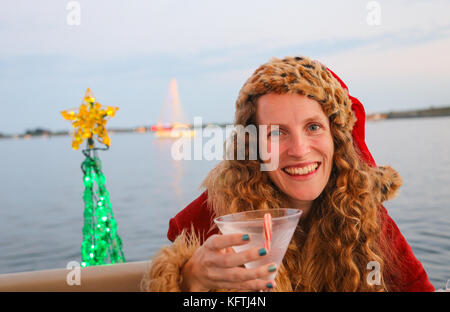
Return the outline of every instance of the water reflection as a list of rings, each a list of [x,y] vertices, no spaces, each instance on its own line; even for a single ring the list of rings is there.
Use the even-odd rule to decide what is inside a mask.
[[[183,197],[183,189],[181,184],[184,177],[184,162],[181,160],[173,160],[173,158],[171,162],[173,170],[172,171],[174,175],[172,184],[175,196],[176,196],[177,201],[181,206],[183,203],[182,199]]]
[[[156,165],[164,169],[165,172],[170,183],[171,191],[170,189],[170,194],[175,195],[176,202],[181,206],[183,203],[183,190],[182,183],[185,177],[185,171],[186,161],[182,160],[175,160],[171,155],[171,150],[172,146],[176,141],[176,139],[164,138],[157,138],[152,135],[151,143],[152,145],[152,150],[158,157],[158,162]],[[183,140],[188,140],[190,139],[183,138]]]

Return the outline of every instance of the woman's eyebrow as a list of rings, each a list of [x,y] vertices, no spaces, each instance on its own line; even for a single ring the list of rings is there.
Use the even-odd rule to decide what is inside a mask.
[[[314,121],[319,121],[324,122],[324,117],[319,115],[315,115],[313,116],[308,118],[303,121],[306,123],[308,123]]]
[[[309,123],[315,121],[319,121],[323,123],[325,122],[324,117],[319,115],[316,115],[309,117],[303,120],[302,119],[302,123]],[[266,125],[271,126],[289,127],[288,126],[287,124],[279,123],[269,123]]]

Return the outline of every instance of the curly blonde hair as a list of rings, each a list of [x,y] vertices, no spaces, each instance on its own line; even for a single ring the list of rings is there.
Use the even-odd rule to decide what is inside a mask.
[[[304,95],[317,101],[329,119],[334,145],[333,166],[329,181],[320,196],[315,199],[307,216],[300,221],[283,261],[283,270],[288,270],[290,278],[290,285],[293,291],[383,291],[390,290],[388,273],[391,262],[386,240],[382,240],[380,208],[382,202],[393,197],[401,184],[401,178],[396,171],[389,167],[371,167],[363,160],[357,147],[353,144],[352,129],[356,119],[351,108],[352,104],[347,92],[323,65],[306,57],[288,57],[284,59],[274,59],[259,67],[243,86],[236,103],[235,125],[256,125],[256,112],[258,97],[269,93],[282,94],[291,93]],[[208,204],[213,210],[216,216],[240,211],[288,207],[288,197],[280,191],[260,167],[261,159],[252,160],[248,157],[254,142],[246,135],[245,160],[224,160],[208,174],[202,184],[208,191]],[[381,283],[375,285],[367,282],[367,264],[372,261],[378,261],[382,274]],[[238,148],[236,139],[239,134],[237,129],[231,137],[235,155]]]

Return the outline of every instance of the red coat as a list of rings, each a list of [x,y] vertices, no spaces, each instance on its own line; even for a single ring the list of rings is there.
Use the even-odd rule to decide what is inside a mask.
[[[391,242],[391,250],[401,258],[401,265],[399,265],[395,274],[391,274],[391,278],[396,286],[396,291],[434,291],[434,287],[429,281],[426,273],[422,265],[415,257],[410,247],[394,222],[387,212],[385,208],[381,206],[383,215],[382,222],[382,232],[384,237]],[[213,213],[207,206],[206,202],[207,198],[207,193],[206,191],[169,221],[168,239],[172,241],[179,235],[184,228],[190,229],[192,223],[197,232],[203,234],[205,239],[211,235],[218,232],[217,227],[214,231],[208,232],[212,223]],[[352,103],[352,109],[357,120],[352,131],[353,141],[356,147],[361,153],[362,159],[372,166],[376,166],[375,162],[368,149],[365,142],[365,111],[363,106],[358,99],[348,94],[349,98]],[[348,92],[348,88],[345,84],[335,73],[328,69],[332,75],[336,78],[344,89]]]

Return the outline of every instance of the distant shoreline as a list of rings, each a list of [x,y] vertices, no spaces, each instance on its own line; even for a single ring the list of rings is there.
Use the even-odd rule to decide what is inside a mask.
[[[373,120],[396,119],[401,118],[414,118],[433,117],[450,116],[450,106],[448,107],[433,107],[425,109],[421,109],[404,111],[393,111],[385,113],[380,113],[370,114],[366,115],[366,120],[370,121]]]
[[[450,106],[446,107],[431,107],[426,109],[422,109],[403,111],[393,111],[382,113],[366,114],[366,121],[376,121],[388,119],[413,118],[436,117],[450,116]],[[15,134],[13,135],[0,133],[0,139],[9,139],[13,138],[15,139],[20,138],[27,139],[33,137],[44,137],[65,136],[72,135],[72,131],[57,131],[53,132],[49,130],[40,128],[37,128],[32,130],[28,130],[22,134]],[[112,128],[108,129],[108,133],[131,133],[135,132],[140,133],[150,132],[151,125],[147,126],[142,126],[131,128]],[[234,123],[208,123],[202,127],[206,127],[212,125],[224,128],[228,125],[232,125]]]

